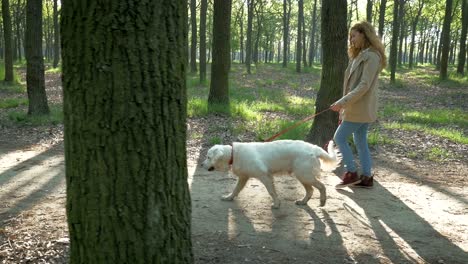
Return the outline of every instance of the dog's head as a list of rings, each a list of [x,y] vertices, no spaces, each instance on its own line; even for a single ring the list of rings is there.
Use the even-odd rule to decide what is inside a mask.
[[[232,147],[228,145],[215,145],[208,150],[206,157],[201,166],[209,171],[217,170],[218,171],[228,171],[229,169],[229,161],[231,158],[232,152],[231,154]]]

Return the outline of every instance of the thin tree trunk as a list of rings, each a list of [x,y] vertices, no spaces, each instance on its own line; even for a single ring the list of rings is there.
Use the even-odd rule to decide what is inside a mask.
[[[311,67],[314,61],[315,57],[315,48],[316,50],[315,44],[316,24],[316,16],[317,4],[317,0],[314,0],[313,12],[312,17],[312,28],[310,36],[309,53],[309,67]]]
[[[366,11],[366,21],[369,21],[367,22],[372,23],[372,14],[373,4],[373,0],[367,0]]]
[[[247,73],[251,75],[251,71],[252,51],[252,29],[253,17],[254,1],[256,0],[247,0],[248,2],[248,17],[247,34],[246,53],[246,61]]]
[[[54,68],[58,67],[58,65],[60,58],[60,51],[59,49],[60,45],[59,41],[60,37],[59,29],[58,14],[58,9],[57,0],[54,0],[53,18],[54,22],[54,56],[53,66]]]
[[[397,62],[398,42],[398,38],[400,23],[398,16],[399,16],[400,0],[394,0],[393,18],[392,35],[392,39],[390,51],[390,56],[389,61],[391,72],[390,83],[394,84],[396,80],[395,77],[396,70],[397,66]]]
[[[289,0],[283,0],[283,61],[282,66],[283,68],[287,68],[289,53],[289,26],[291,7],[291,1]]]
[[[28,97],[29,101],[28,115],[40,115],[49,114],[49,110],[45,88],[44,63],[42,49],[42,0],[28,0],[27,3],[26,39],[26,48],[27,70],[26,76]]]
[[[203,84],[206,80],[207,67],[206,40],[206,34],[207,30],[206,25],[207,10],[208,6],[207,0],[201,0],[200,19],[200,33],[199,31],[200,38],[200,56],[199,60],[200,66],[200,83]]]
[[[2,12],[3,24],[4,42],[5,48],[4,53],[5,59],[4,63],[5,67],[5,75],[4,82],[14,82],[13,65],[13,60],[12,37],[12,26],[10,14],[9,0],[2,0]]]
[[[440,79],[443,80],[447,79],[448,75],[447,70],[448,72],[448,59],[450,48],[450,27],[452,20],[452,0],[446,0],[446,5],[444,21],[443,25],[441,42],[442,44],[441,56],[440,67]]]
[[[419,0],[418,3],[418,11],[416,17],[415,16],[411,24],[411,40],[410,47],[409,64],[409,68],[412,69],[413,67],[415,43],[416,29],[424,6],[424,2],[423,0]]]
[[[385,23],[385,18],[386,6],[387,0],[382,0],[380,1],[379,14],[379,20],[378,33],[381,39],[383,40],[384,29]]]
[[[461,17],[462,25],[462,29],[460,39],[460,49],[458,58],[457,73],[462,74],[464,74],[464,70],[466,61],[466,56],[467,52],[466,45],[467,34],[468,24],[468,0],[462,0],[462,19]]]
[[[303,32],[302,28],[303,10],[303,0],[298,0],[298,16],[297,33],[296,52],[296,72],[300,73],[301,71],[302,48],[302,36]]]
[[[192,73],[196,73],[197,71],[196,53],[197,49],[197,25],[196,12],[197,14],[196,7],[196,0],[190,0],[191,30],[191,35],[190,56],[190,72]]]
[[[193,263],[191,239],[191,205],[189,188],[187,183],[186,146],[186,89],[188,16],[186,1],[148,1],[131,0],[108,3],[104,1],[78,1],[62,0],[61,34],[64,100],[65,154],[67,193],[67,217],[70,241],[69,263]]]

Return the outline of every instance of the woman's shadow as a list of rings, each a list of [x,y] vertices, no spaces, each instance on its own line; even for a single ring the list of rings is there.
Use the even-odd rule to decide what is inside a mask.
[[[364,219],[368,219],[369,226],[373,231],[385,254],[393,263],[467,263],[468,259],[468,253],[453,243],[446,237],[433,228],[429,223],[384,187],[375,181],[374,186],[372,190],[357,188],[353,188],[353,191],[342,190],[338,190],[338,192],[347,196],[355,202],[365,213]],[[358,213],[345,203],[345,209],[358,220],[360,217]],[[379,192],[379,199],[375,199],[375,192]]]

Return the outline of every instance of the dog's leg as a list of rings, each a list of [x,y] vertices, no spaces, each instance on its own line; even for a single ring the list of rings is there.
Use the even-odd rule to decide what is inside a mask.
[[[248,180],[248,177],[238,177],[238,179],[235,187],[233,191],[228,195],[222,197],[221,199],[225,201],[232,201],[239,193],[244,187],[246,184]]]
[[[326,196],[326,189],[324,185],[324,184],[317,180],[316,180],[312,182],[312,185],[317,188],[320,192],[320,206],[324,206],[326,202],[327,197]]]
[[[313,193],[313,187],[309,184],[308,184],[301,182],[305,189],[306,193],[303,199],[301,200],[295,201],[296,205],[306,205],[307,203],[310,199]]]
[[[280,201],[278,198],[272,178],[267,175],[264,175],[258,178],[263,183],[273,200],[273,203],[271,207],[274,209],[278,209],[280,206]]]

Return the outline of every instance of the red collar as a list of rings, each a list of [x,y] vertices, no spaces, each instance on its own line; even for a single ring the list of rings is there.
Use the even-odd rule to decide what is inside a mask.
[[[234,153],[232,152],[234,152],[233,149],[233,144],[231,147],[231,157],[228,164],[231,165],[233,164]]]

